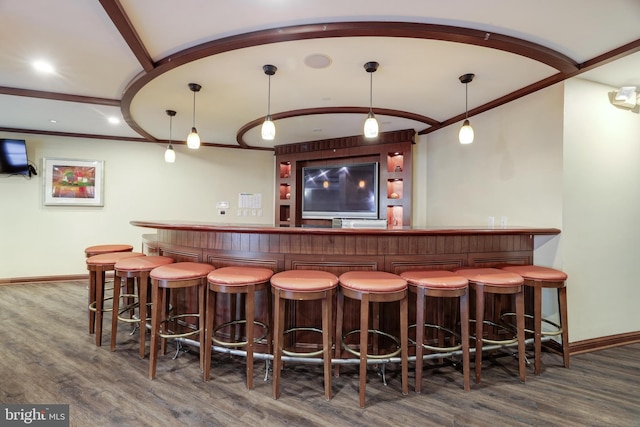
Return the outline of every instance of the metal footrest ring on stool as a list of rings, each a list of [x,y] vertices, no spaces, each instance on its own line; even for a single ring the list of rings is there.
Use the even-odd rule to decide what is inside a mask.
[[[386,359],[398,355],[401,351],[401,345],[400,340],[396,337],[392,335],[385,332],[379,330],[369,329],[368,332],[374,334],[386,337],[392,340],[396,345],[396,350],[392,352],[385,354],[375,355],[371,355],[367,354],[367,358],[374,359]],[[349,332],[343,335],[341,339],[342,348],[356,357],[360,357],[360,353],[345,343],[345,338],[351,335],[360,333],[360,329],[356,329]]]
[[[297,352],[289,351],[283,348],[282,353],[287,356],[296,357],[313,357],[323,355],[324,349],[319,350],[310,352]],[[307,331],[314,332],[322,334],[322,329],[310,327],[296,327],[285,330],[283,333],[283,336],[293,332],[302,331]]]
[[[425,323],[424,326],[433,329],[439,330],[444,332],[458,339],[459,344],[454,346],[446,347],[433,346],[423,343],[422,346],[425,349],[436,352],[451,352],[459,350],[462,348],[461,337],[458,333],[447,328],[437,325],[429,324]],[[408,340],[411,345],[417,345],[416,341],[415,341],[410,338]],[[415,329],[417,325],[411,325],[408,329]]]
[[[158,335],[163,338],[182,338],[187,337],[198,334],[202,330],[202,326],[200,328],[190,331],[182,333],[175,333],[159,332]],[[200,318],[199,314],[195,314],[182,314],[168,317],[160,322],[162,326],[163,325],[172,322],[177,319],[192,317]]]
[[[222,329],[233,325],[242,324],[246,324],[246,320],[242,319],[227,322],[220,325],[214,329],[212,336],[212,341],[217,344],[224,347],[233,347],[246,346],[248,343],[248,341],[222,341],[216,338],[215,334]],[[258,325],[264,329],[264,331],[262,335],[258,337],[254,337],[253,343],[259,342],[267,336],[269,332],[269,328],[267,324],[260,321],[254,320],[254,325]]]
[[[510,339],[495,340],[487,338],[482,338],[482,342],[484,343],[500,345],[507,345],[512,344],[517,342],[517,335],[512,335],[514,336]],[[505,325],[501,325],[497,323],[491,321],[485,320],[482,324],[487,325],[509,332],[514,332],[513,330]],[[475,323],[475,319],[470,319],[469,321],[471,325],[471,323]],[[470,338],[476,339],[478,338],[472,335]]]
[[[555,328],[555,330],[551,331],[541,331],[541,336],[555,336],[563,333],[562,326],[548,319],[542,318],[541,320],[543,324],[545,323]],[[515,325],[505,319],[505,318],[514,317],[517,315],[514,313],[508,312],[501,315],[500,319],[505,322],[508,326],[514,330],[517,329]],[[534,334],[535,332],[533,330],[524,328],[526,333]],[[531,315],[525,314],[525,318],[533,320],[535,318]]]
[[[113,297],[107,297],[103,299],[103,305],[102,312],[111,312],[112,310],[112,308],[104,308],[104,302],[111,300],[113,300]],[[97,310],[96,306],[97,302],[95,301],[93,301],[88,307],[90,311],[96,312]]]

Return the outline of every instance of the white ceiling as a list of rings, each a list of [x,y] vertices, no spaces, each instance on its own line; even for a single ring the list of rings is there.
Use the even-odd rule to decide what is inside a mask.
[[[489,108],[495,100],[515,98],[523,87],[543,88],[545,79],[556,81],[575,75],[615,87],[626,85],[640,86],[640,0],[549,0],[527,1],[503,0],[406,0],[399,2],[371,0],[334,1],[284,0],[173,0],[0,0],[0,131],[165,141],[169,138],[169,119],[164,110],[175,109],[172,139],[184,142],[193,122],[193,95],[187,83],[196,82],[203,86],[196,98],[196,126],[204,143],[238,147],[238,139],[249,147],[266,148],[283,144],[361,134],[369,102],[369,76],[362,66],[370,60],[381,64],[373,76],[373,105],[383,132],[411,128],[424,133],[462,120],[465,113],[465,87],[457,78],[465,72],[477,75],[467,88],[471,115]],[[275,64],[279,69],[271,79],[271,113],[276,117],[277,139],[267,143],[260,138],[258,125],[267,113],[268,78],[262,71],[263,64]],[[324,54],[332,60],[326,69],[313,69],[304,64],[306,56]],[[48,60],[57,71],[47,76],[36,72],[30,64],[35,60]],[[572,72],[554,63],[544,63],[539,58],[551,58],[576,67]],[[610,57],[617,60],[596,68],[592,65]],[[114,126],[105,119],[113,115],[122,121]],[[341,107],[353,107],[349,112],[336,113]],[[317,114],[304,114],[308,108]]]

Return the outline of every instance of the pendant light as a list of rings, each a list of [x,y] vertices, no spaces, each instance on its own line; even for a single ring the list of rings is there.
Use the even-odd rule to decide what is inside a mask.
[[[174,163],[176,155],[172,145],[172,118],[176,115],[176,111],[172,110],[166,110],[166,114],[170,117],[170,124],[169,143],[166,149],[164,156],[165,162],[170,163]]]
[[[474,139],[474,131],[470,124],[468,117],[468,85],[473,79],[475,75],[471,73],[463,75],[459,77],[461,83],[465,84],[465,119],[461,128],[459,132],[459,140],[460,144],[471,144]]]
[[[191,131],[187,138],[187,144],[188,148],[193,149],[198,149],[200,146],[200,138],[197,132],[195,125],[195,102],[196,92],[199,92],[201,88],[201,85],[194,83],[189,83],[188,85],[190,90],[193,92],[193,122]]]
[[[261,129],[261,135],[263,140],[274,140],[276,132],[275,125],[271,118],[270,111],[270,82],[271,76],[275,74],[277,70],[276,66],[267,64],[263,66],[263,70],[266,75],[268,75],[268,110],[267,115]]]
[[[364,66],[365,70],[370,74],[370,109],[366,120],[364,124],[364,136],[367,138],[374,138],[378,136],[379,126],[372,109],[372,76],[379,66],[378,62],[373,61],[371,62],[367,62]]]

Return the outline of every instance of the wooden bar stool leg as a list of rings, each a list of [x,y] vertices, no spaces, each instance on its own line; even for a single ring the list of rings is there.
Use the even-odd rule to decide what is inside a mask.
[[[198,304],[199,308],[198,317],[199,339],[199,344],[201,350],[205,348],[205,335],[206,301],[205,302],[206,294],[206,279],[203,278],[201,282],[198,286]],[[204,370],[205,362],[204,351],[199,351],[200,369],[202,373]]]
[[[568,323],[567,295],[567,290],[565,286],[558,289],[558,295],[559,303],[558,301],[560,316],[560,322],[562,329],[562,346],[564,366],[569,369],[570,363],[569,342],[568,333],[569,328]]]
[[[158,335],[161,331],[165,335],[168,331],[169,323],[162,323],[162,319],[167,319],[169,310],[168,308],[169,302],[173,296],[175,292],[171,292],[166,288],[161,288],[159,291],[161,307],[160,310],[160,322],[158,328]],[[165,355],[167,350],[166,343],[166,339],[159,335],[158,337],[160,344],[160,354]],[[174,301],[174,307],[176,305]]]
[[[247,343],[246,356],[246,365],[247,387],[250,391],[253,387],[254,348],[254,328],[255,306],[254,300],[255,294],[255,284],[247,287],[247,291],[245,299],[246,339]]]
[[[524,286],[521,291],[515,294],[516,302],[517,330],[518,352],[520,380],[525,383],[526,377],[525,340],[524,300]]]
[[[275,299],[274,308],[275,308],[274,315],[274,353],[275,355],[273,361],[273,398],[278,400],[280,393],[281,360],[283,348],[283,340],[285,303],[284,299],[281,299],[279,290],[275,290],[274,295]]]
[[[145,356],[146,330],[147,318],[148,314],[147,309],[148,297],[149,275],[149,271],[142,271],[138,279],[138,290],[139,316],[140,320],[139,327],[139,334],[140,346],[139,357],[143,359]]]
[[[470,391],[470,358],[469,349],[470,345],[469,340],[469,314],[468,291],[459,297],[460,308],[461,334],[463,363],[464,391]]]
[[[342,338],[344,306],[344,296],[342,292],[338,291],[337,294],[337,299],[336,318],[335,357],[336,359],[340,359],[342,354]],[[334,372],[335,378],[339,376],[340,365],[336,364],[334,368]]]
[[[475,360],[475,371],[476,383],[479,384],[481,380],[482,354],[483,341],[482,343],[483,335],[484,307],[484,294],[483,285],[477,284],[473,287],[475,288],[476,308],[475,318],[476,326],[476,341],[475,345],[476,349]]]
[[[101,346],[102,338],[102,319],[103,315],[104,295],[104,289],[105,273],[103,269],[99,268],[97,271],[96,280],[96,284],[95,295],[96,293],[95,305],[96,309],[95,314],[95,342],[96,346]]]
[[[154,282],[152,288],[152,313],[150,345],[149,370],[149,378],[154,380],[156,370],[158,347],[158,343],[160,328],[160,320],[163,309],[164,303],[161,290],[159,289],[158,284]]]
[[[112,315],[111,338],[110,347],[111,351],[115,351],[117,336],[118,313],[119,309],[119,303],[121,287],[121,277],[116,274],[114,278],[112,308],[113,306]]]
[[[366,388],[367,364],[368,336],[369,304],[369,294],[364,293],[361,300],[360,321],[360,351],[359,388],[360,386],[359,395],[359,403],[361,408],[365,408]]]
[[[541,359],[542,337],[542,288],[536,284],[534,287],[534,359],[535,357],[534,366],[534,371],[535,375],[539,375],[541,371]]]
[[[208,291],[206,300],[207,300],[205,327],[205,337],[204,358],[205,360],[203,376],[204,381],[208,381],[210,378],[212,348],[213,342],[213,337],[215,314],[217,292],[212,291]]]
[[[322,324],[324,369],[324,380],[325,396],[326,400],[331,400],[331,378],[332,374],[331,369],[331,339],[332,309],[333,292],[327,291],[322,301]]]
[[[403,395],[408,395],[408,295],[406,293],[404,298],[400,300],[400,318],[401,340],[401,353],[402,387],[402,391]]]
[[[89,279],[88,299],[88,303],[87,308],[96,300],[96,277],[98,273],[96,269],[92,269],[94,270],[90,270]],[[95,312],[88,308],[89,322],[89,333],[91,334],[95,333]]]
[[[415,393],[421,393],[423,365],[423,350],[424,334],[425,312],[425,289],[422,287],[417,287],[416,292],[416,347],[415,354],[416,358],[415,375]]]

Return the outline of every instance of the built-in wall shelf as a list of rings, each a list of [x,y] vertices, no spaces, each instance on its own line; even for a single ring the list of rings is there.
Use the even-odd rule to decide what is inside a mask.
[[[275,150],[276,158],[276,210],[275,215],[276,225],[281,227],[302,226],[331,226],[330,220],[308,219],[301,219],[302,188],[300,180],[303,166],[313,166],[375,162],[379,163],[378,219],[386,219],[389,226],[411,226],[412,162],[412,147],[414,143],[415,132],[411,129],[380,134],[376,141],[370,141],[361,136],[339,138],[276,146]]]

